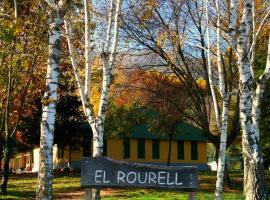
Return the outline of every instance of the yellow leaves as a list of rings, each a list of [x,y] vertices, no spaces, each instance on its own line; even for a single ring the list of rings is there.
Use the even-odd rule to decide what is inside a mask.
[[[95,30],[97,25],[95,22],[91,22],[89,25],[89,27],[91,30]]]
[[[101,90],[100,86],[98,84],[94,84],[91,90],[91,95],[90,93],[91,99],[91,104],[94,105],[93,108],[95,114],[99,113],[98,112],[100,98]]]
[[[165,46],[167,41],[167,33],[165,32],[159,32],[157,35],[156,44],[158,48],[162,48],[162,46]]]
[[[143,13],[140,16],[140,17],[142,24],[140,25],[143,25],[143,22],[146,21],[150,20],[154,15],[154,11],[153,13],[154,8],[158,6],[158,4],[156,0],[146,0],[142,5],[142,10],[139,12],[137,13]]]
[[[143,12],[141,16],[141,20],[144,21],[146,21],[152,18],[153,17],[153,13],[152,10],[149,11],[147,10]]]
[[[196,80],[196,83],[199,88],[204,91],[208,90],[207,89],[207,83],[205,79],[201,78],[200,78]]]
[[[46,98],[48,99],[43,98],[42,101],[43,106],[47,106],[52,103],[55,103],[57,101],[51,98]]]
[[[180,37],[176,32],[172,31],[170,33],[170,41],[172,45],[177,45],[181,46],[183,43],[183,39],[181,39],[186,37],[184,36]]]
[[[15,29],[14,34],[17,35],[18,34],[22,31],[23,27],[23,22],[21,20],[17,20],[17,21],[14,27]]]
[[[160,48],[164,47],[170,43],[170,45],[175,46],[181,46],[183,43],[183,35],[181,38],[175,31],[171,30],[163,30],[159,32],[158,31],[157,36],[156,43],[158,48]]]

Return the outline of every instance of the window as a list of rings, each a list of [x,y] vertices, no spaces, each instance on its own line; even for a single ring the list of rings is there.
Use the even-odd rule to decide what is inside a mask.
[[[198,160],[198,146],[197,141],[191,141],[191,160]]]
[[[130,158],[130,139],[125,139],[127,138],[123,139],[123,149],[124,155],[123,153],[123,158],[126,159]]]
[[[178,140],[177,149],[178,150],[177,153],[178,160],[184,160],[184,141]]]
[[[154,139],[153,141],[152,139],[152,158],[155,159],[159,159],[160,157],[160,144],[159,146],[160,143],[158,139]]]
[[[145,157],[145,139],[138,139],[137,154],[138,158],[140,159],[144,159]]]
[[[107,141],[104,137],[103,144],[103,156],[107,156]]]

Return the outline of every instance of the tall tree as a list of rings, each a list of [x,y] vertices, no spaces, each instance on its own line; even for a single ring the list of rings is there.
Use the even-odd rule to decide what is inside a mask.
[[[258,126],[258,122],[260,118],[260,104],[265,85],[270,76],[269,62],[266,63],[265,69],[257,81],[254,75],[254,70],[252,62],[251,64],[250,54],[254,54],[254,49],[250,43],[249,38],[252,32],[256,32],[256,34],[253,38],[252,44],[256,42],[258,34],[265,23],[265,19],[269,16],[269,11],[265,16],[261,22],[258,31],[253,21],[255,21],[253,12],[255,4],[255,1],[249,0],[244,0],[243,5],[242,14],[239,27],[237,27],[237,16],[240,6],[237,0],[231,0],[231,21],[228,32],[231,43],[237,55],[237,64],[239,71],[240,110],[241,125],[243,133],[242,134],[242,145],[244,157],[245,184],[246,199],[268,199],[266,187],[262,155],[259,145],[259,139],[260,131]],[[270,48],[268,48],[268,54],[267,59],[269,59],[269,54]],[[252,23],[253,25],[253,31],[252,29]]]
[[[52,151],[54,130],[56,110],[57,93],[59,70],[59,65],[61,54],[61,27],[63,23],[63,19],[66,12],[69,6],[70,0],[62,0],[58,1],[54,0],[47,0],[49,7],[49,54],[47,70],[46,83],[46,89],[43,100],[42,104],[43,104],[41,124],[40,147],[40,158],[38,178],[38,183],[36,193],[36,199],[48,200],[52,199],[52,176],[53,162]]]
[[[71,31],[71,27],[68,21],[65,21],[66,33],[73,71],[75,76],[82,103],[83,110],[85,114],[87,120],[92,130],[93,138],[93,157],[97,157],[102,156],[103,152],[103,145],[104,123],[108,104],[108,100],[110,91],[110,87],[113,79],[115,67],[115,62],[117,46],[118,42],[119,26],[119,18],[121,10],[122,0],[112,0],[111,3],[108,19],[108,24],[107,28],[106,39],[100,57],[102,61],[103,78],[102,83],[102,88],[98,110],[96,116],[90,103],[90,98],[89,94],[90,92],[91,74],[91,70],[90,61],[91,57],[89,44],[90,46],[91,33],[89,36],[89,31],[87,27],[89,27],[89,7],[92,7],[92,3],[87,2],[89,1],[84,1],[85,13],[85,71],[85,86],[83,86],[79,72],[77,62],[73,46],[71,39],[72,34]],[[92,195],[90,190],[86,190],[86,199],[100,199],[100,193],[98,189],[94,189]]]
[[[7,186],[9,174],[9,161],[14,149],[15,141],[17,138],[18,130],[21,124],[21,117],[27,114],[27,110],[29,109],[29,98],[32,96],[35,83],[34,78],[39,73],[34,69],[38,66],[37,51],[44,52],[41,43],[42,39],[33,32],[29,30],[29,25],[38,21],[42,21],[41,14],[34,17],[29,17],[29,16],[37,13],[33,10],[29,11],[29,7],[34,7],[38,5],[27,1],[20,3],[16,1],[2,1],[1,4],[2,8],[0,13],[3,18],[0,23],[1,29],[0,35],[1,39],[0,48],[1,46],[1,80],[0,82],[3,94],[0,98],[1,102],[1,149],[3,148],[3,153],[4,173],[1,186],[1,193],[5,195],[7,191]],[[35,27],[37,32],[41,30],[43,26]],[[1,152],[1,163],[2,161],[2,150]],[[43,4],[39,4],[40,7]],[[31,45],[27,45],[29,42]]]
[[[210,30],[209,9],[209,4],[208,0],[206,0],[205,4],[206,14],[205,12],[206,18],[206,35],[208,46],[207,44],[208,69],[209,85],[210,83],[211,94],[214,106],[214,110],[216,119],[216,123],[220,134],[220,143],[218,159],[217,175],[215,195],[215,199],[222,200],[223,182],[224,173],[225,165],[226,151],[227,137],[228,121],[228,117],[230,97],[230,87],[226,86],[229,84],[226,81],[226,79],[224,71],[225,67],[224,67],[222,62],[221,43],[221,31],[220,29],[221,25],[220,4],[219,0],[215,1],[217,15],[216,30],[216,35],[217,39],[216,44],[216,48],[218,75],[218,79],[219,91],[222,103],[222,112],[220,111],[218,106],[217,97],[214,86],[213,75],[212,63],[211,54]]]

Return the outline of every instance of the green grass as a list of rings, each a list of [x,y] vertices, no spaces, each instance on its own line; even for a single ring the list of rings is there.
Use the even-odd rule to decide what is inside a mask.
[[[127,191],[121,194],[115,194],[104,198],[104,199],[109,200],[125,199],[138,200],[183,200],[187,200],[188,196],[188,194],[183,192],[167,192],[163,191],[163,192],[158,191],[140,190],[136,190],[134,191]],[[213,193],[203,192],[198,192],[196,195],[196,199],[205,200],[207,200],[214,199],[214,195]],[[243,196],[239,193],[229,194],[231,193],[228,193],[224,194],[224,199],[232,200],[235,199],[243,199]]]
[[[125,190],[125,192],[117,193],[105,197],[104,199],[109,200],[125,199],[134,200],[187,200],[188,196],[187,192],[170,192],[166,191],[144,190]],[[209,200],[214,199],[215,182],[216,176],[216,172],[201,172],[199,176],[200,182],[200,190],[196,194],[196,200]],[[242,192],[242,172],[233,172],[230,174],[233,181],[234,185],[233,189],[225,188],[223,199],[228,200],[239,200],[244,199]]]
[[[8,195],[6,196],[0,196],[0,199],[26,199],[28,200],[35,199],[35,193],[37,181],[37,174],[24,174],[20,175],[12,175],[10,178],[8,186]],[[54,199],[57,199],[58,196],[69,193],[79,191],[80,189],[80,178],[79,173],[65,173],[61,174],[57,174],[53,180],[53,191]]]
[[[187,200],[187,192],[158,191],[154,190],[135,189],[119,190],[110,190],[105,190],[107,191],[103,199],[110,200],[126,199],[135,200]],[[53,199],[83,199],[83,191],[80,187],[80,177],[79,172],[69,173],[65,172],[54,175],[53,186]],[[12,175],[9,181],[8,194],[7,196],[0,196],[0,199],[17,199],[28,200],[35,199],[35,193],[36,185],[37,181],[36,174],[25,174],[21,175]],[[215,181],[216,177],[215,172],[201,172],[199,176],[200,182],[200,190],[196,194],[196,199],[201,200],[209,200],[214,198]],[[244,199],[242,195],[242,177],[243,175],[241,171],[234,171],[230,173],[230,174],[234,187],[230,189],[225,187],[224,192],[224,200],[239,200]],[[270,175],[268,172],[267,177],[268,187],[269,185]]]

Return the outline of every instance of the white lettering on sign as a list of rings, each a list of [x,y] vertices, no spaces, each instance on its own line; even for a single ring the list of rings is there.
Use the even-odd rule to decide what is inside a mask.
[[[137,178],[137,174],[134,172],[129,172],[127,175],[127,181],[130,185],[131,184],[135,183]]]
[[[117,174],[117,183],[121,183],[120,182],[121,179],[122,183],[125,183],[124,176],[125,178],[125,173],[121,171],[118,171]]]
[[[103,177],[103,183],[107,183],[112,182],[110,180],[106,180],[106,172],[104,170]]]
[[[132,184],[136,183],[143,184],[149,184],[170,185],[183,185],[183,182],[180,182],[178,178],[178,173],[176,172],[173,174],[169,172],[163,171],[153,172],[137,172],[131,171],[129,172],[117,171],[116,177],[115,177],[118,184]],[[95,172],[95,176],[94,178],[95,182],[100,184],[103,183],[107,183],[114,182],[113,177],[108,177],[105,170],[96,170]]]
[[[101,180],[97,180],[97,179],[102,177],[103,176],[98,174],[101,173],[102,173],[103,170],[96,170],[95,173],[95,182],[97,183],[101,183]]]
[[[147,172],[143,173],[145,174],[144,177],[144,181],[141,180],[141,174],[139,171],[138,176],[138,182],[141,184],[145,184],[147,180],[147,177],[148,173]]]
[[[158,172],[158,184],[162,185],[166,184],[165,181],[166,177],[166,172],[164,171],[160,171],[162,172]],[[163,179],[164,181],[164,182],[162,181]]]
[[[167,185],[174,185],[176,183],[174,182],[169,182],[170,180],[170,173],[168,171],[167,176]]]
[[[175,185],[183,185],[183,183],[182,182],[178,182],[178,173],[176,173],[175,176]]]
[[[156,183],[156,179],[155,181],[156,178],[156,174],[153,172],[149,172],[149,179],[148,177],[149,180],[148,181],[150,185],[152,181],[155,185]]]
[[[95,182],[98,183],[107,183],[112,182],[110,180],[106,180],[106,172],[102,170],[96,170],[95,173]]]

